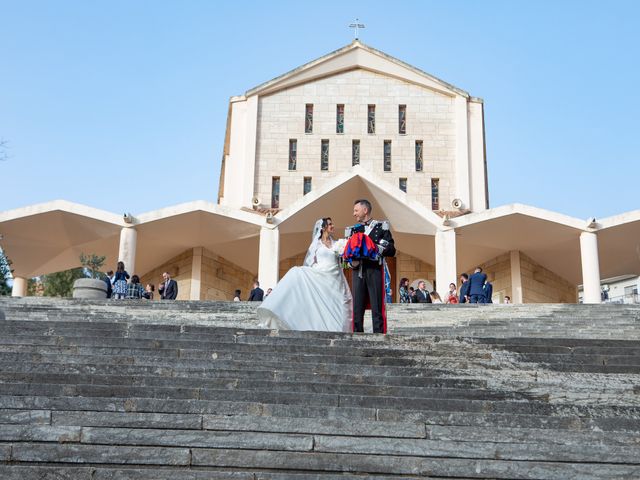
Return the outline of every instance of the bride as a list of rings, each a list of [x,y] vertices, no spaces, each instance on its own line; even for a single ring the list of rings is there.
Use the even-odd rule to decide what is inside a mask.
[[[326,217],[319,220],[315,223],[311,242],[302,267],[293,267],[280,281],[270,294],[257,309],[257,315],[263,326],[273,329],[281,329],[352,332],[352,296],[338,260],[338,256],[334,250],[335,242],[332,237],[334,227],[331,218]]]

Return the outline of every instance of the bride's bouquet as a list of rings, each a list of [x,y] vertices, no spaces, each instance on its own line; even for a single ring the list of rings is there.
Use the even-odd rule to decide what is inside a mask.
[[[345,262],[343,257],[345,249],[347,245],[347,240],[345,237],[334,242],[333,245],[332,250],[340,262],[340,264],[343,269],[350,268],[350,265],[346,262]]]

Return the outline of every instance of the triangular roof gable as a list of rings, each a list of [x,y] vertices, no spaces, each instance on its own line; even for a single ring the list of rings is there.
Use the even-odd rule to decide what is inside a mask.
[[[246,92],[245,96],[264,95],[320,78],[327,77],[342,72],[359,68],[394,77],[451,96],[459,95],[467,98],[471,98],[468,93],[404,62],[355,40],[350,44],[260,85]]]

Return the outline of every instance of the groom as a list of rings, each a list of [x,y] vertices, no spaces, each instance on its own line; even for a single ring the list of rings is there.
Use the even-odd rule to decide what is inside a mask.
[[[368,300],[371,307],[373,328],[373,333],[387,333],[387,328],[385,302],[385,278],[383,257],[393,257],[396,252],[388,221],[381,222],[371,219],[372,205],[367,199],[355,200],[353,215],[358,223],[364,226],[364,232],[373,242],[376,246],[379,254],[379,260],[373,260],[365,259],[361,261],[361,266],[353,270],[352,280],[353,308],[353,332],[364,332],[364,315]],[[350,234],[356,233],[352,227]]]

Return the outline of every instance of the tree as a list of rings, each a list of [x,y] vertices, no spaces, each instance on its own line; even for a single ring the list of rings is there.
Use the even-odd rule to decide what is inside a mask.
[[[106,256],[99,256],[95,254],[90,254],[86,255],[82,252],[80,256],[80,261],[84,268],[88,270],[90,274],[90,278],[97,279],[101,278],[100,270],[104,264]]]
[[[0,295],[11,295],[11,287],[8,286],[8,281],[11,277],[12,270],[10,266],[11,266],[11,262],[0,248]]]
[[[87,277],[84,267],[75,268],[50,274],[42,275],[40,279],[44,287],[43,292],[43,296],[66,297],[71,297],[73,292],[73,285],[76,279],[85,278]]]

